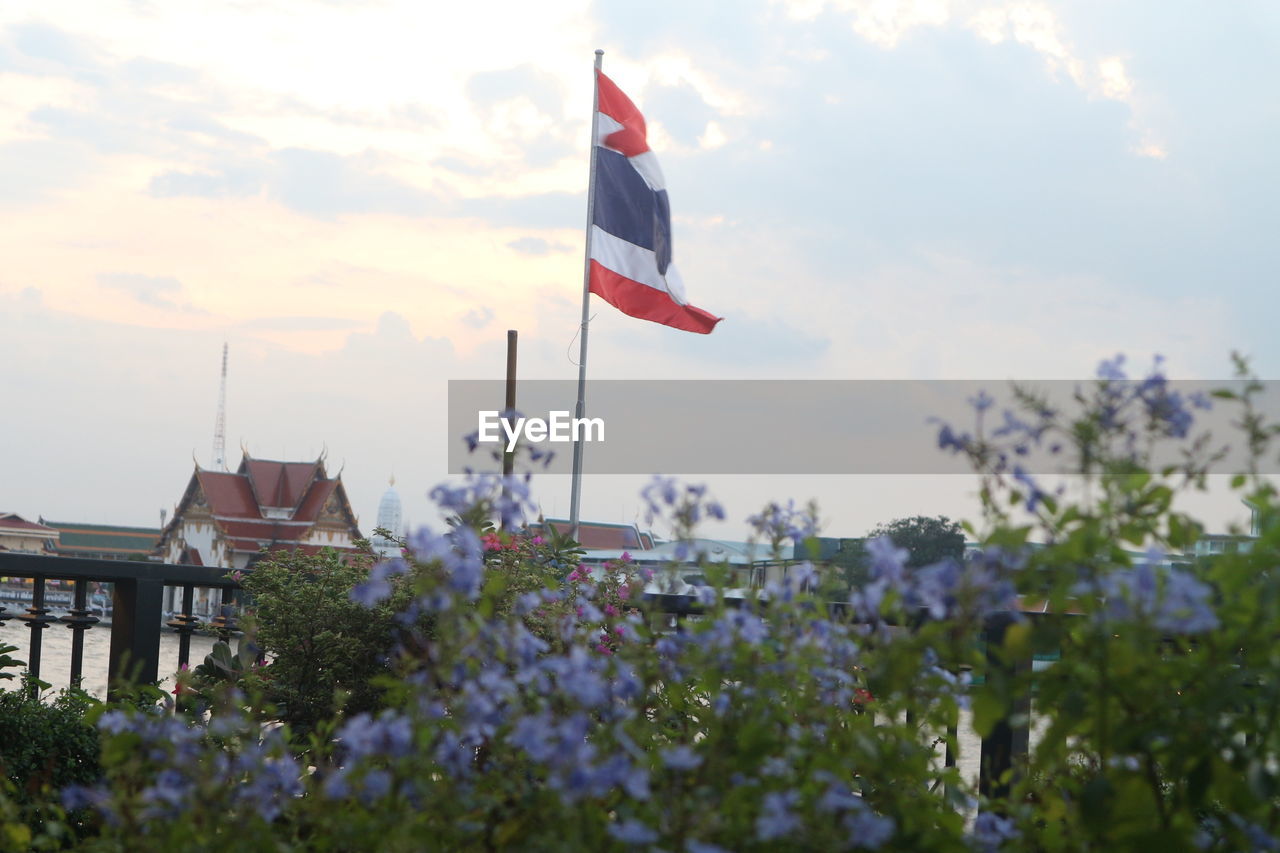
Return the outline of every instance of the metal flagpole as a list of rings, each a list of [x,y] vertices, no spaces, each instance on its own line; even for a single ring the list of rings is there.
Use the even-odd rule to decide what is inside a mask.
[[[582,306],[580,332],[580,353],[576,408],[576,418],[581,419],[585,418],[585,395],[589,315],[590,271],[596,180],[596,151],[598,130],[599,100],[598,75],[602,66],[603,50],[596,49],[593,76],[593,104],[589,153],[589,175],[584,262]],[[577,541],[579,533],[583,443],[576,429],[573,451],[570,508],[570,536]]]

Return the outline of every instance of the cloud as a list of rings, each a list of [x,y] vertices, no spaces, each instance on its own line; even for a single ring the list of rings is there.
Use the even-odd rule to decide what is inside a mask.
[[[465,313],[462,318],[463,323],[475,329],[481,329],[488,325],[492,320],[494,316],[493,310],[486,306],[470,310]]]
[[[474,177],[488,175],[493,170],[491,165],[480,161],[457,156],[447,156],[436,159],[432,164],[438,167],[463,176]]]
[[[149,194],[157,198],[180,197],[223,198],[253,196],[261,192],[293,211],[327,221],[349,214],[387,213],[408,216],[421,216],[440,211],[443,207],[433,194],[387,174],[379,168],[380,157],[373,153],[345,156],[314,149],[288,148],[272,152],[260,161],[241,160],[217,170],[204,172],[167,171],[153,177],[148,188]]]
[[[16,53],[26,60],[16,62],[17,70],[29,72],[59,72],[85,82],[101,82],[104,70],[102,54],[87,41],[55,27],[36,22],[11,25],[8,29],[9,41]]]
[[[193,197],[204,198],[243,198],[259,194],[263,187],[265,169],[259,164],[246,163],[240,166],[232,166],[218,172],[193,172],[169,171],[153,176],[148,185],[148,194],[157,198]]]
[[[346,109],[332,105],[319,106],[296,96],[285,96],[275,100],[267,111],[270,116],[294,116],[315,119],[339,128],[362,128],[367,129],[420,131],[440,128],[442,124],[441,118],[434,109],[421,102],[413,101],[387,105],[380,111]]]
[[[504,227],[510,226],[540,228],[581,228],[585,210],[585,189],[582,193],[562,192],[539,193],[522,196],[487,196],[463,199],[458,202],[455,209],[460,215],[480,218],[495,226]]]
[[[951,28],[965,31],[994,46],[1009,42],[1035,50],[1052,79],[1064,77],[1092,97],[1120,101],[1135,111],[1133,131],[1138,138],[1130,149],[1141,156],[1165,157],[1156,130],[1140,119],[1141,107],[1123,57],[1093,54],[1079,47],[1070,37],[1060,8],[1035,0],[1014,3],[983,0],[921,0],[887,3],[876,0],[779,0],[794,18],[809,21],[826,12],[847,18],[854,34],[887,51],[900,47],[905,38],[919,30]]]
[[[479,73],[470,77],[466,85],[466,93],[476,109],[490,139],[502,146],[507,159],[534,168],[546,168],[577,152],[579,124],[566,121],[564,92],[559,78],[527,64],[516,67]]]
[[[660,122],[661,126],[678,144],[689,147],[697,146],[699,137],[705,133],[708,125],[718,115],[707,103],[695,87],[686,82],[682,81],[674,85],[650,86],[645,93],[645,110],[653,122]]]
[[[436,207],[436,200],[431,194],[375,170],[367,156],[346,157],[323,151],[290,147],[272,154],[270,160],[275,170],[271,180],[271,194],[290,209],[323,219],[331,219],[341,214],[358,213],[388,213],[412,216],[425,215]]]
[[[509,242],[505,245],[517,252],[533,256],[544,256],[556,252],[566,252],[572,250],[571,246],[558,242],[551,242],[539,237],[526,236]]]
[[[705,363],[709,362],[755,370],[780,368],[791,371],[820,363],[830,351],[831,341],[820,329],[798,327],[775,317],[758,317],[730,310],[726,305],[721,312],[728,315],[710,335],[674,334],[664,344],[676,358],[683,356]]]
[[[271,316],[255,318],[238,324],[238,328],[257,330],[286,331],[315,331],[348,330],[360,327],[362,323],[346,318],[315,316]]]
[[[535,106],[539,111],[558,118],[563,117],[564,95],[559,78],[528,64],[512,68],[478,73],[471,76],[466,85],[467,96],[484,109],[492,109],[503,102],[515,100],[526,100]]]
[[[125,292],[142,304],[168,311],[175,311],[197,314],[206,314],[207,312],[192,305],[188,302],[178,302],[174,298],[182,293],[184,288],[175,277],[159,277],[133,273],[104,273],[97,276],[97,280],[100,286]]]
[[[96,165],[94,156],[78,144],[57,139],[18,139],[0,143],[0,203],[0,207],[45,201],[55,196],[59,190],[75,186],[91,173]]]

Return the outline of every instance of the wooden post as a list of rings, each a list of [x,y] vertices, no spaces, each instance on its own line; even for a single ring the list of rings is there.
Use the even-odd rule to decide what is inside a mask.
[[[505,405],[504,418],[516,409],[516,375],[517,353],[517,330],[508,330],[507,335]],[[502,471],[504,478],[513,474],[514,452],[508,451],[504,449]]]

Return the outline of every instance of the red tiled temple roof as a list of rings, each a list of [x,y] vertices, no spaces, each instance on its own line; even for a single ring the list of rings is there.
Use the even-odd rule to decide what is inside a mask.
[[[313,482],[324,477],[320,459],[313,462],[282,462],[267,460],[256,460],[245,456],[237,473],[240,477],[246,475],[259,504],[264,507],[295,509],[306,495]]]
[[[58,531],[45,525],[29,521],[14,513],[0,513],[0,528],[11,530],[21,530],[39,534],[46,534],[50,536],[58,536]]]
[[[646,547],[644,537],[634,525],[583,521],[579,525],[578,541],[584,548],[621,550],[626,549],[647,550],[653,546],[649,538],[649,548]],[[571,532],[570,521],[561,519],[546,519],[540,524],[531,525],[531,529],[539,529],[542,523],[550,527],[560,534],[567,535]]]
[[[335,478],[334,480],[322,480],[314,483],[294,515],[296,520],[314,521],[318,518],[320,513],[329,497],[336,489],[338,482]]]
[[[262,517],[248,480],[241,475],[224,472],[197,470],[196,475],[212,512],[219,516],[244,517]]]

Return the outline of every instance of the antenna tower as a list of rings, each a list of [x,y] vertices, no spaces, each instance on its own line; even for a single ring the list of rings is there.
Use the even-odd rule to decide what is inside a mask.
[[[227,471],[225,457],[225,405],[227,374],[228,344],[224,343],[221,368],[221,379],[213,444],[213,469]]]

